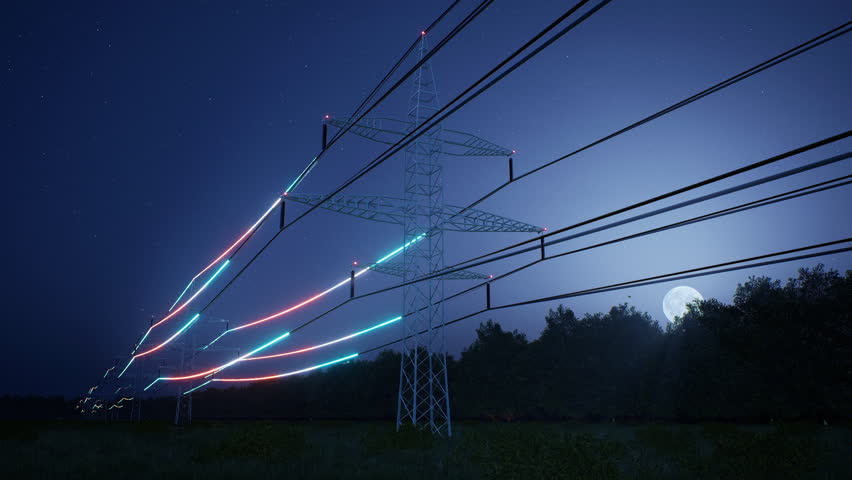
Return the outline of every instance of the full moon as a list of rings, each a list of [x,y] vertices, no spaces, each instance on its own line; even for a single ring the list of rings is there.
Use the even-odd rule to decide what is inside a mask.
[[[669,322],[673,322],[676,317],[685,314],[687,310],[686,305],[694,300],[704,300],[700,293],[692,287],[686,286],[677,286],[669,291],[665,296],[663,300],[663,311]]]

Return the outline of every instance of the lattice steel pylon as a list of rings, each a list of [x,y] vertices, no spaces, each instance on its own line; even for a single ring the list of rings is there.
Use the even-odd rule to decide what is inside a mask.
[[[453,130],[446,130],[440,125],[435,125],[405,149],[404,198],[375,195],[337,195],[332,198],[316,194],[287,193],[286,200],[309,205],[318,205],[324,209],[369,220],[402,225],[404,231],[402,262],[386,262],[370,266],[374,271],[402,277],[406,281],[428,276],[444,267],[444,231],[477,232],[542,232],[543,228],[479,210],[451,206],[444,203],[441,158],[442,154],[457,156],[511,157],[514,152],[477,136]],[[484,279],[489,277],[474,272],[460,271],[403,286],[403,340],[397,406],[397,430],[407,424],[429,429],[434,435],[447,436],[452,434],[447,371],[447,355],[443,330],[444,322],[444,281]],[[323,130],[324,145],[327,124],[338,127],[375,142],[391,145],[420,125],[440,109],[431,62],[424,62],[413,77],[406,121],[386,118],[354,120],[326,117]],[[422,35],[417,51],[421,60],[428,51],[427,37]]]
[[[447,373],[447,358],[443,326],[444,318],[444,278],[435,278],[407,285],[403,289],[403,313],[408,313],[403,320],[403,337],[396,424],[397,430],[405,423],[426,426],[435,434],[448,436],[452,434]],[[403,253],[404,280],[407,281],[427,275],[444,268],[444,231],[441,224],[444,206],[441,154],[441,125],[436,125],[409,145],[405,151],[405,173],[404,194],[406,213],[404,224],[404,245],[413,242]],[[425,62],[414,75],[407,117],[414,129],[440,109],[431,62]],[[420,60],[428,52],[427,37],[422,34],[419,48]],[[426,232],[432,232],[420,241],[415,238]]]

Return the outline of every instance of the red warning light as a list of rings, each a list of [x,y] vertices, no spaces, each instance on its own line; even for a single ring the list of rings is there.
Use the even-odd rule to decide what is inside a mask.
[[[494,277],[493,274],[490,274],[489,277],[491,279],[495,278]]]
[[[425,36],[426,35],[426,31],[424,30],[425,31],[421,31],[421,36]]]
[[[543,230],[544,232],[548,231],[547,227],[544,227]]]
[[[353,266],[357,266],[358,264],[358,262],[357,261],[353,261]]]
[[[514,150],[511,150],[511,152],[513,155],[517,153],[516,150],[512,149]]]

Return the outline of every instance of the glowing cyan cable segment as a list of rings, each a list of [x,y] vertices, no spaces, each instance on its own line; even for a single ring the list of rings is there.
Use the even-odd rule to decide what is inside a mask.
[[[199,385],[184,392],[184,395],[190,394],[195,391],[203,387],[212,382],[212,380],[209,380]]]
[[[281,202],[282,198],[278,197],[262,216],[231,245],[207,266],[194,276],[175,302],[169,310],[172,311],[177,304],[190,288],[193,283],[202,275],[220,261],[248,237]]]
[[[178,380],[184,380],[208,376],[231,366],[269,347],[286,338],[290,335],[290,331],[285,333],[249,352],[221,366],[202,372],[190,375],[175,377],[160,377],[156,379],[143,390],[147,390],[156,383],[161,380],[167,381]]]
[[[135,346],[132,352],[131,351],[131,355],[134,355],[138,349],[144,342],[146,338],[147,338],[151,331],[150,327],[144,334],[140,340]]]
[[[111,371],[116,368],[114,367],[116,366],[111,366],[113,367],[108,368],[104,374],[102,378],[106,378],[110,371]]]
[[[173,304],[168,310],[170,313],[178,303],[183,297],[190,288],[194,282],[194,277],[187,285],[180,295],[177,298]]]
[[[301,181],[305,178],[316,165],[318,162],[318,157],[314,157],[305,168],[287,188],[283,195],[285,196],[295,188],[296,188]]]
[[[305,306],[348,284],[352,279],[347,278],[322,292],[286,309],[266,317],[225,331],[201,349],[206,349],[229,333],[254,326],[280,317]],[[372,264],[356,272],[354,276],[357,278],[372,269],[376,266],[390,259],[404,251],[408,247],[426,237],[425,233],[417,236],[405,244],[399,247],[381,258]]]
[[[242,382],[261,381],[277,379],[300,374],[315,370],[352,359],[359,355],[355,353],[344,357],[321,364],[299,370],[273,375],[261,377],[239,378],[214,378],[210,381],[219,382]]]
[[[345,341],[401,320],[403,316],[399,316],[392,319],[357,332],[351,334],[325,343],[296,350],[270,355],[247,358],[244,359],[245,361],[269,359],[299,354],[315,350],[341,342]]]

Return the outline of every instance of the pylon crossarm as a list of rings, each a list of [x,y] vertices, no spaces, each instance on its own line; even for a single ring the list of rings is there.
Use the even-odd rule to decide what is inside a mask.
[[[405,266],[399,262],[384,262],[384,263],[371,266],[371,270],[376,272],[399,277],[404,277],[406,272]],[[478,280],[490,278],[488,276],[480,273],[464,270],[460,271],[454,271],[440,277],[440,278],[450,280]]]
[[[462,207],[446,205],[442,213],[443,219],[442,229],[447,230],[465,232],[527,232],[538,233],[543,231],[544,228],[498,215],[479,210],[471,209],[466,210]]]
[[[395,143],[414,129],[414,123],[390,118],[364,118],[355,123],[350,118],[333,118],[329,120],[329,124],[341,129],[350,127],[349,132],[378,143],[390,145]],[[442,154],[461,156],[507,157],[513,154],[512,150],[472,134],[455,130],[441,129]]]
[[[369,220],[402,225],[405,219],[403,200],[390,197],[358,195],[339,195],[322,204],[321,208]],[[322,194],[298,194],[290,193],[286,198],[290,201],[313,206],[319,204],[327,197]]]
[[[369,220],[403,225],[407,219],[412,221],[414,217],[435,217],[435,207],[423,204],[406,207],[405,200],[393,197],[370,195],[339,195],[321,205],[321,208]],[[528,232],[537,233],[543,231],[543,228],[484,211],[449,205],[444,205],[439,211],[439,220],[442,230],[465,232]],[[288,194],[287,198],[292,201],[308,205],[317,205],[327,197],[321,194]]]

